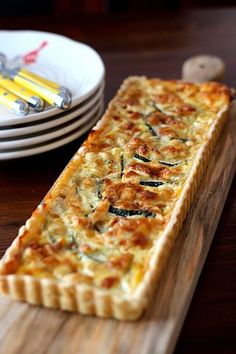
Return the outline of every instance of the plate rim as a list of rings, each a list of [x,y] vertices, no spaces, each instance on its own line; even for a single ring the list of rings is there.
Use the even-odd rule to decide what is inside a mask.
[[[0,128],[0,143],[2,139],[7,139],[14,140],[10,138],[17,138],[33,134],[37,135],[38,131],[40,136],[46,130],[55,128],[72,120],[78,115],[78,119],[83,119],[83,117],[99,100],[104,93],[104,85],[99,88],[99,89],[89,102],[83,106],[72,112],[69,110],[62,115],[58,118],[54,117],[47,121],[48,122],[43,122],[39,124],[29,125],[29,126],[10,129],[4,129],[4,130]],[[33,131],[29,131],[27,130],[34,127]],[[67,116],[71,117],[65,121],[65,120]],[[46,127],[47,123],[50,125]],[[8,132],[5,134],[3,133]]]
[[[91,129],[92,129],[101,116],[104,108],[103,104],[99,109],[98,113],[95,116],[87,127],[88,128],[81,131],[82,130],[79,130],[63,139],[59,139],[56,141],[52,143],[46,144],[39,147],[33,148],[29,148],[24,150],[14,151],[4,153],[0,153],[0,161],[13,160],[15,159],[28,157],[44,153],[58,148],[68,144],[81,136],[87,132]],[[35,150],[32,152],[30,153],[29,154],[30,150]],[[39,149],[43,149],[40,152]]]
[[[20,139],[16,139],[8,141],[0,142],[0,152],[1,154],[1,150],[14,149],[15,147],[18,148],[23,148],[28,146],[42,143],[45,141],[49,140],[54,139],[63,135],[63,130],[66,130],[66,134],[70,132],[70,131],[78,128],[82,125],[86,124],[86,120],[81,124],[81,120],[76,120],[76,121],[61,128],[52,130],[52,131],[45,134],[40,135],[27,138]],[[103,103],[103,96],[101,96],[97,103],[83,118],[87,118],[88,122],[96,113],[102,105]]]

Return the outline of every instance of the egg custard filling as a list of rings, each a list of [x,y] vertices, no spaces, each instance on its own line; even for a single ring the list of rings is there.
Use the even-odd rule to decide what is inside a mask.
[[[209,82],[201,84],[134,77],[127,80],[124,86],[111,103],[101,122],[92,130],[88,137],[45,198],[41,206],[36,209],[23,232],[20,233],[18,251],[3,261],[1,275],[26,275],[42,279],[53,279],[62,284],[86,284],[93,287],[121,293],[132,294],[142,282],[149,268],[155,246],[169,223],[200,149],[208,139],[213,127],[220,116],[227,112],[230,100],[230,90],[223,84]]]

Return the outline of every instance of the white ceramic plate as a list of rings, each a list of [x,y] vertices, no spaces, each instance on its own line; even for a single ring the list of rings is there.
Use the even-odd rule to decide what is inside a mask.
[[[56,138],[67,134],[72,131],[79,128],[81,125],[81,121],[76,119],[73,123],[64,125],[47,133],[37,136],[35,136],[27,138],[18,139],[3,141],[0,142],[0,153],[2,151],[1,150],[12,149],[16,150],[20,148],[24,148],[31,145],[40,144],[44,142],[47,142]],[[99,110],[103,104],[103,96],[102,96],[97,104],[85,115],[84,114],[83,120],[84,124],[88,124],[86,123],[93,118]]]
[[[92,128],[96,123],[101,116],[103,110],[103,106],[101,106],[98,113],[94,116],[92,120],[89,121],[89,123],[85,123],[79,130],[71,132],[71,133],[59,138],[52,142],[38,146],[34,147],[34,146],[29,147],[26,149],[22,150],[0,153],[0,160],[8,160],[25,157],[34,155],[38,154],[55,149],[62,146],[67,144],[78,138],[84,134]]]
[[[41,124],[27,124],[26,126],[17,128],[9,129],[0,129],[0,139],[9,139],[17,137],[17,138],[22,137],[26,137],[31,134],[35,135],[39,135],[44,134],[45,130],[51,129],[55,127],[55,129],[61,125],[71,121],[76,118],[82,125],[86,121],[87,117],[87,113],[96,105],[103,95],[104,85],[102,85],[95,95],[88,101],[86,100],[87,103],[83,105],[78,105],[78,108],[74,107],[74,108],[58,115],[53,116],[49,120],[45,121],[43,119],[43,123],[39,122]]]
[[[47,32],[33,31],[0,31],[0,42],[1,44],[0,51],[7,55],[10,59],[20,55],[24,55],[38,47],[42,42],[47,41],[48,45],[43,49],[40,52],[36,63],[27,65],[27,68],[32,71],[49,79],[69,88],[72,93],[72,107],[76,106],[94,93],[101,83],[104,77],[105,73],[104,65],[98,53],[90,47],[86,45],[63,36]],[[34,121],[56,114],[61,111],[57,108],[51,108],[42,112],[30,114],[22,118],[8,111],[4,108],[0,108],[0,126],[17,124],[21,124]]]

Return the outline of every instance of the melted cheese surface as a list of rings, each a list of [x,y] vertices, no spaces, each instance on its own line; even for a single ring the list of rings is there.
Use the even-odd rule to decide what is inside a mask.
[[[229,108],[230,92],[226,86],[216,83],[194,84],[177,81],[164,81],[157,79],[135,78],[130,80],[125,90],[117,96],[106,114],[102,127],[92,131],[83,145],[54,187],[46,197],[42,207],[34,212],[35,221],[30,229],[21,236],[21,251],[14,261],[8,264],[7,273],[25,274],[41,277],[51,278],[70,283],[84,283],[103,288],[119,289],[128,293],[133,292],[142,280],[148,267],[153,248],[168,222],[189,174],[196,154],[208,136],[210,128],[214,123],[221,111]]]

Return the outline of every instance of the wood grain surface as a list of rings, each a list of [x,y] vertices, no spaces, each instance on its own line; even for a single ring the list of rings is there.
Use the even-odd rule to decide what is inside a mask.
[[[235,112],[231,116],[221,135],[194,201],[190,209],[167,265],[157,286],[157,290],[153,300],[141,320],[134,322],[120,322],[115,320],[103,319],[64,312],[57,310],[52,310],[15,302],[6,298],[0,297],[0,353],[16,354],[20,353],[29,354],[33,353],[44,354],[88,354],[92,353],[103,354],[120,354],[125,353],[134,354],[138,353],[147,354],[165,354],[172,353],[185,316],[189,306],[195,287],[206,257],[222,211],[236,167],[236,121]],[[33,332],[33,341],[31,335],[28,334]]]
[[[121,15],[113,17],[99,17],[79,18],[72,16],[59,16],[52,18],[45,16],[16,18],[10,17],[0,18],[1,29],[13,29],[32,28],[60,33],[90,44],[101,54],[106,66],[106,103],[113,96],[124,78],[132,74],[143,74],[165,78],[180,78],[182,62],[189,56],[203,53],[217,55],[223,58],[226,63],[225,82],[234,87],[236,82],[235,58],[236,18],[236,9],[198,10],[178,13],[131,15]],[[91,352],[100,353],[129,353],[143,353],[154,354],[161,347],[171,349],[167,344],[171,334],[173,347],[188,307],[180,297],[178,288],[173,288],[173,277],[179,278],[181,273],[185,273],[185,267],[180,268],[175,265],[180,272],[176,273],[171,260],[166,272],[171,268],[171,277],[166,280],[164,291],[162,278],[155,298],[143,318],[134,329],[134,324],[100,320],[93,321],[89,318],[20,304],[3,298],[0,304],[0,353],[38,354],[65,353],[71,354]],[[210,250],[174,352],[176,354],[234,354],[236,350],[235,332],[236,322],[236,238],[236,182],[234,179]],[[0,163],[0,257],[15,237],[18,229],[25,221],[49,189],[85,137],[52,152],[25,159]],[[230,186],[230,165],[226,165],[225,172],[220,169],[215,170],[211,188],[198,193],[199,208],[195,219],[201,236],[196,236],[196,252],[192,257],[196,261],[205,257],[210,241],[222,208],[227,190]],[[216,166],[228,161],[228,154],[236,153],[231,142],[236,131],[230,127],[224,154],[219,147],[214,156]],[[192,246],[189,233],[181,235],[174,252],[183,259],[185,250]],[[190,272],[195,269],[190,267],[185,296],[190,300],[198,275]],[[182,318],[178,317],[177,308],[173,304],[169,313],[164,300],[170,292],[176,294],[176,302],[182,314]],[[158,340],[159,330],[166,334],[161,344]],[[173,315],[167,327],[163,326],[168,315]],[[207,182],[211,180],[208,169]],[[203,236],[204,248],[200,248]],[[207,236],[206,232],[208,227],[211,234]],[[190,282],[194,285],[190,292]]]

